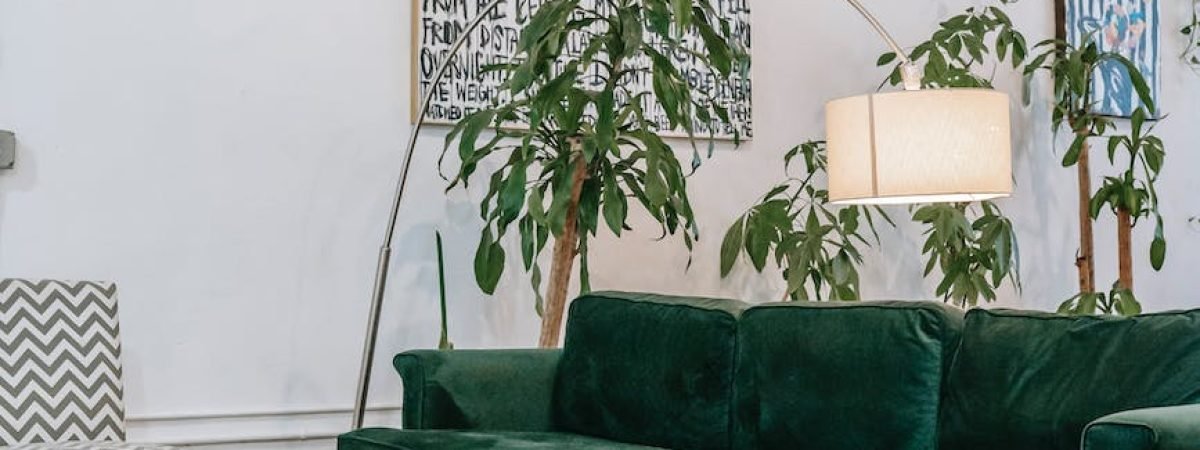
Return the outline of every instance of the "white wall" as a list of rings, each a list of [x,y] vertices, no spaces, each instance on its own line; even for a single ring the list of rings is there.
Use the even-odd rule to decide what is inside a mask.
[[[409,117],[407,0],[0,0],[0,127],[19,134],[18,168],[0,175],[0,276],[115,279],[121,288],[129,409],[133,424],[134,438],[172,440],[331,433],[345,429],[353,391],[375,253]],[[593,287],[601,289],[647,290],[768,300],[779,297],[779,276],[740,268],[726,281],[717,277],[717,248],[726,226],[782,175],[781,156],[793,144],[822,135],[824,101],[873,89],[884,74],[872,64],[884,47],[853,12],[840,1],[756,0],[753,6],[756,139],[737,150],[721,149],[690,181],[703,232],[690,272],[683,269],[688,256],[678,240],[654,241],[658,230],[643,226],[619,242],[605,235],[593,248]],[[514,258],[495,298],[479,294],[469,271],[478,229],[477,192],[445,194],[432,166],[442,130],[425,136],[399,230],[372,403],[383,408],[399,404],[399,382],[390,369],[390,355],[399,350],[437,344],[437,296],[432,233],[440,229],[447,238],[452,337],[459,347],[532,346],[538,333],[531,292]],[[1018,193],[1002,204],[1018,224],[1026,288],[1021,296],[1005,291],[1002,305],[1049,309],[1071,294],[1074,284],[1074,173],[1060,167],[1048,129],[1045,97],[1029,109],[1016,104]],[[1190,149],[1200,115],[1200,78],[1171,58],[1180,45],[1174,33],[1187,13],[1187,2],[1163,2],[1164,107],[1172,116],[1159,130],[1168,144],[1168,166],[1160,185],[1171,245],[1166,269],[1155,274],[1144,261],[1149,229],[1137,231],[1138,292],[1148,310],[1197,306],[1189,276],[1200,261],[1200,240],[1185,218],[1200,214],[1199,181],[1190,175],[1200,160]],[[867,298],[929,298],[933,284],[921,281],[920,230],[906,226],[884,233],[885,244],[862,269]],[[868,1],[902,42],[918,42],[943,18],[979,1],[942,0],[918,2]],[[1051,2],[1026,0],[1010,11],[1032,42],[1052,34]],[[1107,218],[1098,227],[1100,285],[1115,279],[1114,228]],[[396,410],[386,410],[371,421],[397,424]],[[1000,70],[1001,83],[1015,93],[1017,84]]]

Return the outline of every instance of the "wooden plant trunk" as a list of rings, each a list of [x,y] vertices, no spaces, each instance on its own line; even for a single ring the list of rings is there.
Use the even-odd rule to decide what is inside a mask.
[[[1091,185],[1090,174],[1090,145],[1085,141],[1081,150],[1077,164],[1078,174],[1078,194],[1080,241],[1080,246],[1076,265],[1078,269],[1080,293],[1095,293],[1094,235],[1092,219],[1090,213]]]
[[[1086,140],[1083,144],[1077,164],[1078,182],[1078,195],[1080,242],[1079,252],[1076,262],[1080,293],[1095,293],[1094,237],[1093,224],[1090,213],[1091,188],[1090,167],[1090,145]],[[1067,39],[1065,0],[1055,0],[1055,33],[1056,39],[1063,40]],[[1084,130],[1078,133],[1088,133]]]
[[[1122,288],[1133,291],[1133,271],[1131,233],[1132,235],[1132,218],[1130,212],[1122,208],[1118,210],[1118,237],[1119,271],[1119,283]]]
[[[578,232],[577,228],[579,203],[583,185],[587,177],[586,164],[580,151],[577,149],[573,152],[576,158],[572,181],[572,190],[562,234],[556,238],[552,256],[552,264],[548,283],[545,308],[543,312],[539,346],[543,348],[558,348],[570,278],[574,260],[578,253]],[[578,141],[572,143],[573,147],[578,147]]]

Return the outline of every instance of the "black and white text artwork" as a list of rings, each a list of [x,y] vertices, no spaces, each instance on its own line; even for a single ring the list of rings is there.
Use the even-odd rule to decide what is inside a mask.
[[[505,2],[470,35],[462,50],[451,61],[446,76],[438,86],[431,87],[430,82],[453,42],[471,20],[477,16],[489,0],[415,0],[413,31],[413,111],[422,95],[429,89],[435,89],[426,118],[428,123],[453,124],[470,112],[486,106],[499,96],[502,101],[508,93],[499,90],[504,76],[498,72],[479,74],[486,65],[507,62],[513,53],[521,30],[544,0],[510,0]],[[751,82],[747,73],[744,77],[735,70],[732,81],[719,83],[712,70],[697,62],[693,56],[683,50],[667,53],[693,86],[697,97],[712,97],[729,111],[731,125],[722,125],[716,117],[711,123],[694,122],[697,137],[708,137],[710,128],[717,139],[733,139],[735,129],[743,140],[752,137],[751,106]],[[728,20],[737,45],[750,52],[750,18],[748,0],[711,0],[720,17]],[[627,76],[632,94],[649,93],[641,99],[647,118],[659,124],[661,130],[669,130],[669,120],[655,101],[646,97],[653,96],[650,74],[644,70]],[[572,35],[567,43],[565,53],[576,56],[586,47],[584,37]],[[703,43],[697,35],[686,40],[693,51],[704,52]],[[649,67],[649,58],[643,57],[629,65]],[[582,83],[601,83],[598,77],[584,77]],[[583,0],[584,5],[589,5],[596,0]],[[663,133],[677,137],[681,133]]]

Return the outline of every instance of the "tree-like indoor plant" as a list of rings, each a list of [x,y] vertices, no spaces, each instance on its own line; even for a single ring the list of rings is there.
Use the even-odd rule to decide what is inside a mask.
[[[574,259],[580,257],[580,284],[588,291],[588,243],[603,225],[618,237],[626,229],[631,203],[641,205],[668,235],[680,234],[690,250],[699,232],[687,191],[687,170],[660,132],[681,131],[691,140],[694,170],[699,161],[695,137],[702,129],[731,122],[730,112],[707,91],[693,87],[672,58],[687,58],[708,69],[713,80],[728,80],[733,73],[748,70],[748,59],[732,41],[731,24],[720,18],[708,0],[553,0],[543,3],[521,31],[513,60],[486,68],[502,73],[507,96],[457,122],[446,138],[447,149],[455,148],[460,164],[449,186],[466,185],[480,168],[489,168],[487,193],[479,207],[485,223],[474,260],[475,277],[483,292],[493,293],[504,269],[506,252],[500,240],[514,230],[519,234],[521,258],[538,298],[538,311],[543,317],[539,346],[556,347]],[[543,282],[539,259],[552,235],[555,242],[544,301],[540,293]],[[654,94],[630,91],[630,78],[649,77]],[[663,128],[646,116],[649,106],[660,107],[670,122]],[[567,52],[568,42],[584,42],[582,52]],[[490,170],[489,159],[501,162],[499,167]]]
[[[1164,222],[1158,208],[1158,197],[1155,185],[1165,157],[1164,141],[1152,134],[1153,126],[1146,122],[1156,114],[1156,106],[1144,76],[1132,61],[1118,53],[1102,51],[1090,36],[1082,46],[1076,46],[1063,39],[1046,40],[1037,46],[1045,50],[1024,69],[1029,77],[1041,70],[1050,72],[1054,80],[1054,107],[1051,125],[1054,130],[1068,129],[1073,136],[1070,146],[1063,154],[1062,166],[1077,169],[1079,205],[1080,249],[1076,263],[1079,273],[1079,293],[1060,304],[1059,312],[1079,314],[1092,314],[1098,311],[1108,314],[1132,315],[1141,312],[1141,306],[1133,294],[1132,230],[1141,218],[1154,218],[1155,230],[1149,254],[1152,267],[1157,271],[1163,266],[1166,254]],[[1117,218],[1119,278],[1107,294],[1096,291],[1093,222],[1107,206]],[[1127,124],[1121,128],[1114,118],[1096,112],[1094,82],[1101,77],[1109,78],[1127,76],[1141,105],[1134,110]],[[1107,161],[1115,166],[1124,164],[1121,174],[1105,177],[1101,186],[1093,193],[1091,185],[1091,143],[1096,140],[1106,141]],[[1118,160],[1119,150],[1124,150],[1122,159]]]

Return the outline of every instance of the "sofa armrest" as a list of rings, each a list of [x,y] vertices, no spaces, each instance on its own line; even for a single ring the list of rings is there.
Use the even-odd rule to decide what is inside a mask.
[[[1085,428],[1083,438],[1083,450],[1200,450],[1200,405],[1184,405],[1177,406],[1141,409],[1121,412],[1102,417],[1092,422]]]
[[[403,381],[404,389],[403,424],[406,429],[438,429],[530,431],[551,431],[551,405],[554,381],[561,350],[530,350],[460,350],[440,351],[426,350],[410,351],[396,355],[393,362]]]

